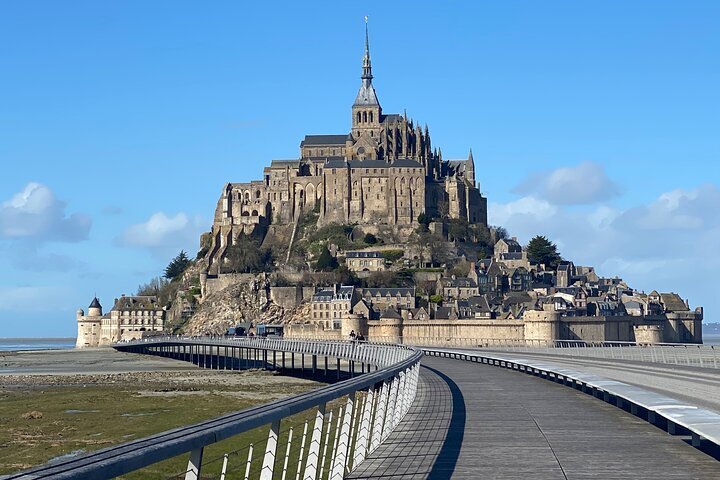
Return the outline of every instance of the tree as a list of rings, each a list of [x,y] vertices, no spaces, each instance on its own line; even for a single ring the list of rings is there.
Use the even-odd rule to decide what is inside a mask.
[[[557,268],[558,264],[562,259],[557,249],[557,246],[545,237],[538,235],[531,239],[527,246],[527,250],[528,258],[531,263],[543,264],[548,268],[553,270]]]
[[[447,224],[449,240],[454,241],[463,242],[467,241],[468,233],[468,224],[466,220],[460,219],[450,219]]]
[[[336,258],[331,255],[327,247],[328,246],[324,246],[320,254],[316,263],[316,270],[321,271],[332,271],[338,268],[338,263]]]
[[[500,226],[496,226],[498,227],[493,227],[495,231],[495,240],[496,242],[502,239],[507,239],[508,237],[508,233],[507,231],[504,227]]]
[[[234,245],[228,247],[225,254],[225,266],[224,270],[234,273],[256,273],[270,270],[272,267],[273,259],[271,251],[266,248],[261,248],[259,242],[253,238],[245,235],[238,236]]]
[[[373,245],[377,243],[378,241],[376,236],[371,233],[367,233],[364,237],[363,242],[369,245]]]
[[[139,285],[136,294],[138,296],[158,296],[162,290],[167,286],[169,282],[165,278],[161,277],[156,277],[151,279],[148,283]]]
[[[173,280],[181,275],[184,271],[190,262],[190,261],[183,249],[169,264],[166,268],[164,272],[164,277],[172,281]]]

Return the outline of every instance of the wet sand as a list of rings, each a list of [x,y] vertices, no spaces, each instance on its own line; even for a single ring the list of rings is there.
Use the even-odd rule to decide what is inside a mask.
[[[201,370],[188,362],[183,362],[167,358],[120,352],[108,347],[96,348],[61,350],[52,350],[9,352],[0,352],[0,376],[15,375],[60,375],[105,374],[186,370]]]

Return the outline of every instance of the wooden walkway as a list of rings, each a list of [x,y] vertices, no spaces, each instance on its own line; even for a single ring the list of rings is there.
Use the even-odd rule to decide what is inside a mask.
[[[415,479],[606,479],[720,479],[720,462],[673,436],[624,411],[575,390],[538,378],[500,368],[448,359],[425,357],[416,401],[407,416],[387,441],[353,472],[350,478]]]

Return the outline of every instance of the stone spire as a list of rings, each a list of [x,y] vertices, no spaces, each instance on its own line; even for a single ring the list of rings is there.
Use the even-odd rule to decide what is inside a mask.
[[[368,18],[369,17],[365,16],[365,52],[363,60],[363,73],[361,78],[363,79],[363,83],[367,82],[369,84],[373,78],[369,48]]]
[[[363,59],[362,84],[355,101],[354,106],[379,106],[379,102],[372,83],[373,76],[369,49],[368,18],[366,15],[365,20],[366,24],[365,33],[365,51]]]
[[[466,179],[474,188],[475,184],[475,169],[474,160],[473,156],[472,149],[470,149],[468,158],[466,162]]]

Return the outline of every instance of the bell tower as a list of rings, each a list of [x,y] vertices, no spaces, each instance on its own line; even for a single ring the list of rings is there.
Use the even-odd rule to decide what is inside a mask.
[[[361,79],[362,83],[352,108],[352,135],[356,140],[365,135],[375,139],[375,141],[379,140],[380,130],[380,123],[382,110],[372,83],[373,79],[371,61],[369,50],[368,18],[366,15],[365,20],[365,51],[363,59]]]

